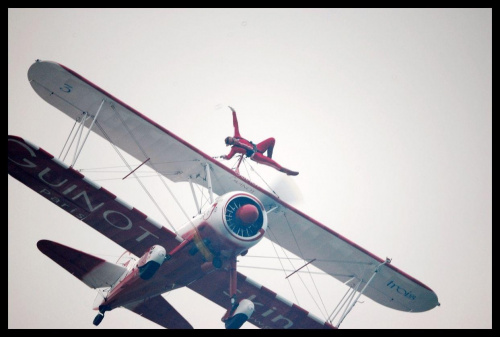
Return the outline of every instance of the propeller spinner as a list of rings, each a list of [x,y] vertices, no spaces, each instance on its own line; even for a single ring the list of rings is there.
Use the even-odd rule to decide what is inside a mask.
[[[241,196],[233,199],[229,202],[226,211],[226,218],[227,224],[231,231],[238,236],[248,238],[257,235],[263,224],[263,215],[257,203],[251,199],[245,196]]]

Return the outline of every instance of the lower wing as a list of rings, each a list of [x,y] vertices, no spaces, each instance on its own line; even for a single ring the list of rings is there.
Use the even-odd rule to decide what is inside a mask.
[[[85,177],[77,171],[55,158],[51,154],[34,144],[22,138],[15,136],[8,136],[8,173],[40,195],[75,217],[135,255],[140,256],[152,246],[158,244],[162,246],[168,251],[176,247],[182,240],[176,237],[176,234],[170,231],[135,208],[127,204],[105,189]]]
[[[298,306],[285,299],[276,293],[261,285],[251,280],[243,274],[238,273],[238,299],[250,299],[254,304],[255,308],[254,312],[248,321],[258,327],[264,329],[336,329],[331,323],[325,322]],[[222,269],[205,276],[201,279],[189,285],[187,287],[222,307],[226,307],[229,300],[229,295],[227,292],[228,272]]]
[[[125,308],[162,326],[169,329],[193,329],[193,328],[186,319],[173,308],[171,304],[160,295],[127,305],[126,304]]]

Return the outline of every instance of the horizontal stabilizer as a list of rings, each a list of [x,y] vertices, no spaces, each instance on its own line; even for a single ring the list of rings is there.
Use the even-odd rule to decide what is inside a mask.
[[[166,328],[173,329],[193,329],[189,322],[179,313],[173,308],[171,304],[160,295],[130,304],[125,305],[124,307],[141,316]]]
[[[41,240],[36,244],[40,251],[91,288],[109,287],[118,280],[120,276],[124,274],[127,269],[123,267],[88,254],[49,240]]]

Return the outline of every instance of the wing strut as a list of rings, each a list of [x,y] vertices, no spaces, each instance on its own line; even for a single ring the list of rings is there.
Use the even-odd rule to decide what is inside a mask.
[[[352,295],[356,292],[359,286],[362,282],[362,280],[358,283],[355,289],[352,289],[352,294],[348,297],[350,297],[349,303],[348,304],[347,301],[342,305],[347,304],[348,306],[339,320],[337,326],[335,327],[339,328],[341,323],[350,312],[357,302],[359,298],[364,292],[375,276],[378,272],[381,267],[387,263],[391,263],[391,259],[387,258],[386,259],[386,260],[378,265],[376,269],[374,270],[373,274],[354,300]]]
[[[210,196],[210,203],[213,203],[214,201],[213,197],[212,182],[211,184],[210,168],[208,162],[205,165],[207,181],[209,194]]]
[[[198,214],[201,214],[201,209],[197,200],[193,185],[193,183],[191,177],[189,178],[189,182],[191,190],[194,200],[197,210]]]
[[[239,169],[239,167],[244,157],[243,155],[240,155],[240,159],[238,161],[237,166],[235,170],[236,173],[239,174],[240,174]]]
[[[81,150],[82,150],[84,145],[97,118],[105,100],[106,99],[103,99],[96,114],[93,118],[92,122],[87,133],[83,142],[79,150],[78,149],[78,143],[75,150],[75,156],[71,165],[71,167],[74,167],[74,163],[75,165],[77,159],[80,154]],[[86,117],[88,118],[83,118],[82,121],[82,129],[83,131],[83,126],[86,120],[87,119],[91,117],[91,116]],[[84,114],[89,114],[84,112]]]

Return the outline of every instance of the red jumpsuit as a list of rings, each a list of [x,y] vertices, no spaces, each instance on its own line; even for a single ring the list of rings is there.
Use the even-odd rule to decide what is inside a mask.
[[[236,112],[230,107],[232,111],[234,131],[234,141],[232,145],[231,150],[228,155],[221,157],[224,159],[231,159],[235,154],[239,153],[246,156],[259,163],[270,166],[288,175],[298,175],[298,173],[285,168],[272,159],[272,154],[275,143],[275,139],[271,137],[257,144],[255,144],[241,137],[239,130],[238,121],[237,122]],[[263,155],[267,150],[267,156]]]

